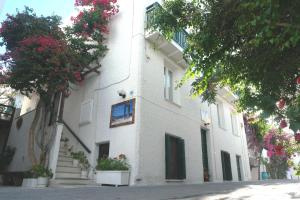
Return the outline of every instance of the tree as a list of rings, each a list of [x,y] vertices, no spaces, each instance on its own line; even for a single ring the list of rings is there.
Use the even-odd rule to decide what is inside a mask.
[[[105,36],[108,32],[107,25],[111,16],[115,15],[118,11],[116,4],[116,0],[76,0],[75,5],[84,7],[82,11],[73,20],[73,25],[63,30],[60,26],[60,17],[56,16],[37,16],[32,9],[26,7],[22,13],[18,11],[16,15],[7,15],[7,19],[3,22],[0,31],[0,36],[3,40],[2,45],[6,46],[6,53],[1,56],[4,71],[0,72],[0,83],[5,84],[24,95],[29,96],[33,93],[39,95],[39,100],[31,127],[29,133],[29,155],[34,165],[37,164],[47,165],[47,158],[53,139],[55,131],[54,123],[58,112],[59,103],[62,110],[64,98],[70,96],[70,83],[78,84],[84,80],[84,76],[91,72],[96,72],[100,66],[99,59],[105,55],[107,48],[104,44]],[[35,140],[41,151],[37,160],[34,148]]]
[[[185,50],[185,57],[190,65],[180,85],[188,79],[193,78],[191,94],[203,96],[203,100],[214,102],[216,92],[218,87],[229,86],[239,97],[237,104],[241,110],[252,112],[262,111],[261,116],[266,118],[272,115],[277,116],[277,120],[289,119],[290,128],[297,132],[300,128],[300,98],[299,94],[300,82],[300,13],[300,2],[291,0],[248,0],[244,1],[234,0],[165,0],[164,9],[156,13],[154,28],[158,28],[166,37],[171,38],[174,33],[183,29],[188,30],[188,46]],[[287,107],[279,110],[275,103],[283,99]]]

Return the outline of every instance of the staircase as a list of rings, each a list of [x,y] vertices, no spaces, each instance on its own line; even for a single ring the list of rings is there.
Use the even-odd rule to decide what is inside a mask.
[[[68,146],[66,142],[62,141],[60,143],[60,148],[57,163],[55,178],[50,181],[50,185],[54,187],[67,186],[78,186],[82,185],[83,186],[92,185],[96,185],[94,181],[87,178],[81,178],[81,170],[79,166],[73,166],[73,160],[68,151]]]

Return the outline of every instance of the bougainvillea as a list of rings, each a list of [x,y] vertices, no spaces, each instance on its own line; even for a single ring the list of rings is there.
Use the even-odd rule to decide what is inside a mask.
[[[73,24],[63,29],[60,27],[61,21],[60,17],[56,16],[45,17],[36,15],[33,10],[26,7],[23,12],[19,12],[15,15],[7,15],[7,19],[1,23],[0,36],[2,39],[1,46],[6,46],[6,53],[0,56],[0,84],[5,84],[25,95],[29,96],[33,93],[37,94],[39,98],[35,114],[29,133],[29,156],[34,164],[37,164],[34,142],[38,140],[37,144],[40,148],[40,163],[45,164],[51,141],[53,131],[47,130],[49,126],[56,118],[51,115],[59,113],[61,118],[62,114],[64,98],[70,95],[70,83],[82,83],[86,74],[97,71],[100,66],[99,60],[104,56],[107,49],[104,43],[106,35],[109,33],[108,28],[109,19],[118,12],[118,7],[115,0],[76,0],[75,6],[80,6],[82,11],[77,16],[72,18]]]

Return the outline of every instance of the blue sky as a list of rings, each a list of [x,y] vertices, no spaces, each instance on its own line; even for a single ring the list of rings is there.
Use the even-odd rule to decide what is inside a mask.
[[[27,7],[33,8],[37,15],[42,15],[46,16],[56,14],[54,15],[58,15],[62,17],[62,21],[65,21],[70,18],[74,11],[74,1],[76,0],[0,0],[0,22],[4,21],[6,19],[6,15],[7,13],[12,14],[16,13],[16,9],[19,9],[20,11],[24,10],[24,6],[29,6]],[[3,53],[4,49],[0,47],[0,53]]]

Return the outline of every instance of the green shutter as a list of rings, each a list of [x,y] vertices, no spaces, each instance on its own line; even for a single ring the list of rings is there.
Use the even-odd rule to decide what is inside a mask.
[[[178,177],[180,179],[184,179],[186,178],[186,174],[185,157],[185,147],[184,140],[182,139],[177,139],[178,149],[178,163],[179,161],[178,165],[179,169],[178,174],[179,172]]]
[[[170,136],[166,134],[165,137],[165,165],[166,179],[171,179],[171,169],[170,171],[171,165],[171,138]]]

